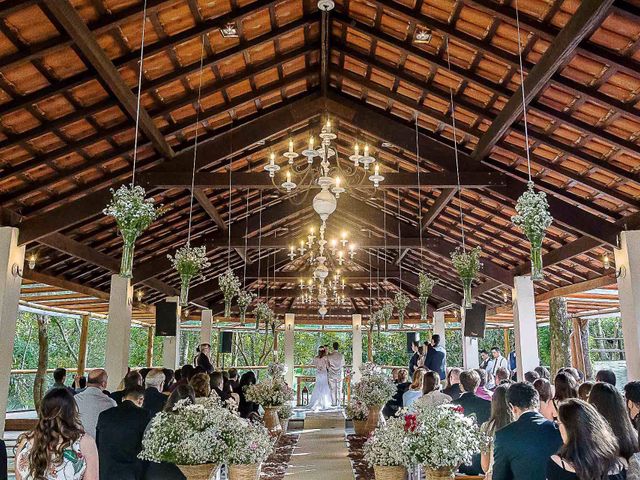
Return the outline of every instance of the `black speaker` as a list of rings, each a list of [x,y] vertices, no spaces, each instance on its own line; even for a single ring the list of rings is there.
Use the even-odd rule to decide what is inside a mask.
[[[407,353],[413,353],[412,346],[413,342],[415,341],[419,343],[420,339],[420,336],[418,332],[407,332]]]
[[[222,331],[224,332],[220,332],[219,339],[219,353],[231,353],[232,351],[233,336],[233,332],[228,332]]]
[[[464,324],[464,336],[469,337],[484,338],[486,315],[486,305],[478,303],[474,303],[472,308],[465,311]]]
[[[177,323],[178,317],[178,302],[171,302],[161,301],[156,304],[156,319],[155,336],[176,336]]]

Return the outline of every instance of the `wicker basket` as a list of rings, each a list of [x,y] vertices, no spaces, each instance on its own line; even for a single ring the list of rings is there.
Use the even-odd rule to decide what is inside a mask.
[[[366,436],[368,435],[367,424],[367,420],[357,420],[353,419],[353,424],[355,435],[360,436]]]
[[[426,480],[450,480],[455,478],[455,472],[457,468],[453,467],[449,467],[437,469],[432,469],[425,466],[425,470]]]
[[[255,480],[259,477],[260,469],[260,465],[256,464],[251,464],[247,465],[228,465],[228,480]]]
[[[179,469],[186,478],[188,480],[209,480],[214,477],[220,465],[212,464],[203,464],[201,465],[176,465]]]
[[[278,407],[263,407],[265,412],[263,419],[265,427],[269,430],[269,433],[273,436],[278,436],[282,430],[279,418],[278,417]]]
[[[375,480],[407,480],[407,471],[406,467],[402,466],[382,466],[374,465]]]

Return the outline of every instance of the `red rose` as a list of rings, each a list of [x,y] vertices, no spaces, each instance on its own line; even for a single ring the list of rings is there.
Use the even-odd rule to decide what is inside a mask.
[[[464,414],[464,407],[460,406],[462,405],[458,405],[453,407],[453,411],[458,412],[456,413]]]
[[[405,422],[404,426],[405,432],[414,432],[418,426],[418,423],[416,414],[407,414],[404,418]]]

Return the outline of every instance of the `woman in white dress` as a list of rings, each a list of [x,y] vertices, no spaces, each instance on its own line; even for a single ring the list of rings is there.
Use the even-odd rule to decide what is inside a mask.
[[[325,348],[321,347],[318,354],[313,360],[313,364],[316,369],[316,379],[314,389],[310,400],[309,407],[312,411],[317,411],[331,408],[332,404],[331,395],[328,379],[328,365],[327,352]]]

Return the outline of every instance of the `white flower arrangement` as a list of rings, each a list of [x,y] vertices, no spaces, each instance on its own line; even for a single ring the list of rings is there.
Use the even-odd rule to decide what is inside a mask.
[[[403,417],[392,417],[387,420],[385,424],[377,428],[364,445],[364,458],[370,466],[401,466],[411,468],[409,450],[411,438],[405,431],[405,425]]]
[[[381,311],[375,311],[370,314],[368,321],[368,324],[370,332],[373,332],[375,327],[377,327],[379,333],[382,319],[381,316]]]
[[[480,256],[482,251],[480,246],[467,250],[457,247],[451,254],[451,260],[463,284],[464,300],[464,308],[472,308],[472,294],[471,289],[473,281],[476,277],[483,265],[480,260]]]
[[[255,307],[254,312],[256,324],[255,328],[257,331],[260,327],[260,325],[264,323],[265,327],[265,331],[268,330],[269,325],[274,321],[275,314],[268,304],[263,302],[259,302]]]
[[[235,296],[239,293],[241,285],[240,281],[231,269],[227,269],[224,274],[221,274],[218,278],[219,286],[223,294],[225,307],[224,314],[225,317],[230,317],[231,311],[231,304]]]
[[[389,326],[389,322],[392,317],[393,313],[394,304],[391,302],[386,302],[383,306],[380,311],[381,320],[383,321],[385,326],[385,330],[388,330]]]
[[[368,407],[379,406],[383,405],[395,394],[397,389],[391,378],[382,372],[377,367],[366,364],[365,368],[360,370],[362,373],[360,381],[353,386],[353,397],[363,403]]]
[[[278,408],[278,412],[277,412],[279,419],[284,420],[290,419],[293,414],[293,410],[292,406],[288,403],[286,403],[284,404]]]
[[[124,247],[120,274],[128,278],[132,277],[133,256],[135,241],[162,213],[162,207],[156,207],[153,198],[145,199],[146,192],[143,187],[132,185],[123,185],[116,190],[111,189],[112,199],[103,210],[103,214],[114,218],[119,232],[123,239]]]
[[[268,365],[267,370],[267,374],[272,378],[282,379],[287,371],[287,367],[285,364],[277,362],[273,362]]]
[[[270,436],[268,430],[262,425],[258,423],[253,423],[239,417],[233,415],[228,421],[222,429],[221,436],[226,448],[224,458],[225,463],[232,465],[245,465],[260,464],[265,461],[272,452],[276,440]]]
[[[428,300],[432,293],[433,289],[437,283],[437,280],[426,273],[420,271],[419,275],[418,288],[418,297],[420,306],[421,316],[421,320],[424,321],[428,320]]]
[[[398,291],[394,298],[393,304],[397,310],[399,323],[399,328],[403,328],[405,315],[406,313],[406,309],[410,302],[410,298],[401,291]]]
[[[173,268],[179,273],[181,280],[181,292],[180,297],[182,306],[188,305],[188,296],[189,286],[192,279],[201,274],[202,271],[211,265],[206,256],[206,247],[192,247],[187,243],[177,250],[174,256],[167,255],[172,264]]]
[[[516,214],[511,219],[515,226],[521,228],[531,245],[531,254],[532,276],[533,280],[543,280],[541,247],[547,228],[553,223],[553,218],[550,213],[547,198],[544,192],[535,192],[533,182],[528,182],[528,188],[519,198],[516,204]]]
[[[361,401],[356,399],[352,399],[346,406],[345,411],[348,418],[359,421],[366,420],[368,416],[369,411],[367,406]]]
[[[256,297],[256,294],[250,291],[239,290],[237,302],[239,310],[241,323],[243,324],[245,323],[246,315],[248,308]]]
[[[293,400],[294,392],[286,383],[282,378],[268,378],[254,385],[250,385],[246,387],[245,394],[247,400],[258,404],[264,407],[279,407]]]

